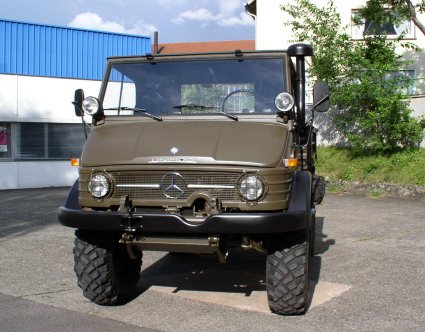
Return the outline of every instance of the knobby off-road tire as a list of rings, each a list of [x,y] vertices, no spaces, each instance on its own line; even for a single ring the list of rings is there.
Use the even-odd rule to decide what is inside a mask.
[[[325,195],[326,189],[326,182],[324,177],[316,174],[313,175],[312,186],[312,190],[313,200],[314,204],[318,205],[322,202]]]
[[[299,231],[280,235],[279,243],[281,247],[276,243],[272,247],[267,259],[267,293],[270,310],[274,313],[282,315],[299,315],[307,312],[310,301],[309,272],[310,260],[312,254],[309,241],[310,236],[306,235],[305,231]]]
[[[314,256],[314,252],[316,245],[316,233],[315,231],[316,227],[316,223],[315,214],[313,214],[312,217],[310,232],[309,249],[310,254],[310,258],[312,258]]]
[[[112,233],[106,232],[98,232],[83,230],[78,230],[75,232],[74,261],[75,263],[74,268],[78,281],[78,285],[83,291],[83,295],[96,304],[109,306],[123,304],[129,301],[134,295],[135,288],[139,279],[142,260],[142,254],[136,259],[130,259],[127,251],[118,244],[119,237]]]

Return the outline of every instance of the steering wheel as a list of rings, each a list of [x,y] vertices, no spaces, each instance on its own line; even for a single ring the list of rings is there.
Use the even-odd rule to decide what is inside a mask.
[[[245,92],[250,93],[254,95],[254,91],[253,90],[245,89],[240,89],[233,91],[228,94],[224,99],[222,105],[222,112],[226,112],[224,111],[225,107],[225,104],[228,99],[229,98],[233,95],[237,93]]]

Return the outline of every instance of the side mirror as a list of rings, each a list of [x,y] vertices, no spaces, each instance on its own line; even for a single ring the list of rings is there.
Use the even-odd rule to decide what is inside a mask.
[[[313,95],[314,103],[313,109],[319,112],[326,112],[328,111],[330,107],[329,88],[328,84],[324,82],[316,82],[314,85],[313,91]]]
[[[84,93],[83,89],[77,89],[76,91],[75,89],[74,100],[72,103],[73,104],[75,108],[75,112],[76,116],[81,117],[84,115],[82,105],[84,98]]]

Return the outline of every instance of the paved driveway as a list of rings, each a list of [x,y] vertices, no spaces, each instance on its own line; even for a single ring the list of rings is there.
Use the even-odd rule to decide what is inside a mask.
[[[148,331],[152,329],[164,331],[411,331],[425,331],[425,220],[425,201],[389,197],[367,198],[361,195],[342,194],[327,194],[323,204],[318,207],[316,237],[318,242],[313,263],[313,278],[316,283],[312,307],[306,315],[298,317],[282,317],[268,313],[264,283],[265,257],[255,252],[245,252],[241,249],[231,250],[228,264],[220,264],[217,259],[207,256],[146,253],[136,298],[125,306],[113,307],[102,307],[92,304],[82,296],[73,271],[73,230],[60,226],[56,220],[57,207],[64,202],[68,189],[64,188],[37,189],[0,191],[0,317],[0,331],[57,331],[60,325],[62,331]]]

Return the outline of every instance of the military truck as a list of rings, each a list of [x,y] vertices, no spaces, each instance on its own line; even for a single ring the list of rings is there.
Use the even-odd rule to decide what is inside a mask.
[[[314,53],[308,44],[293,44],[285,51],[243,51],[201,54],[148,54],[141,56],[109,57],[98,97],[85,97],[81,89],[75,90],[75,114],[83,119],[88,136],[80,159],[79,178],[71,189],[64,206],[59,208],[59,220],[62,225],[76,228],[74,254],[77,279],[85,297],[100,305],[124,304],[132,299],[140,276],[143,251],[164,251],[172,253],[196,253],[216,255],[220,262],[226,263],[230,247],[256,250],[266,255],[266,288],[271,312],[284,315],[305,314],[311,301],[310,268],[315,236],[315,204],[320,202],[324,194],[324,179],[315,174],[316,146],[316,129],[313,125],[314,113],[329,110],[329,91],[326,83],[316,83],[314,87],[314,102],[306,116],[306,96],[305,60]],[[91,125],[84,120],[85,115],[91,116]]]

